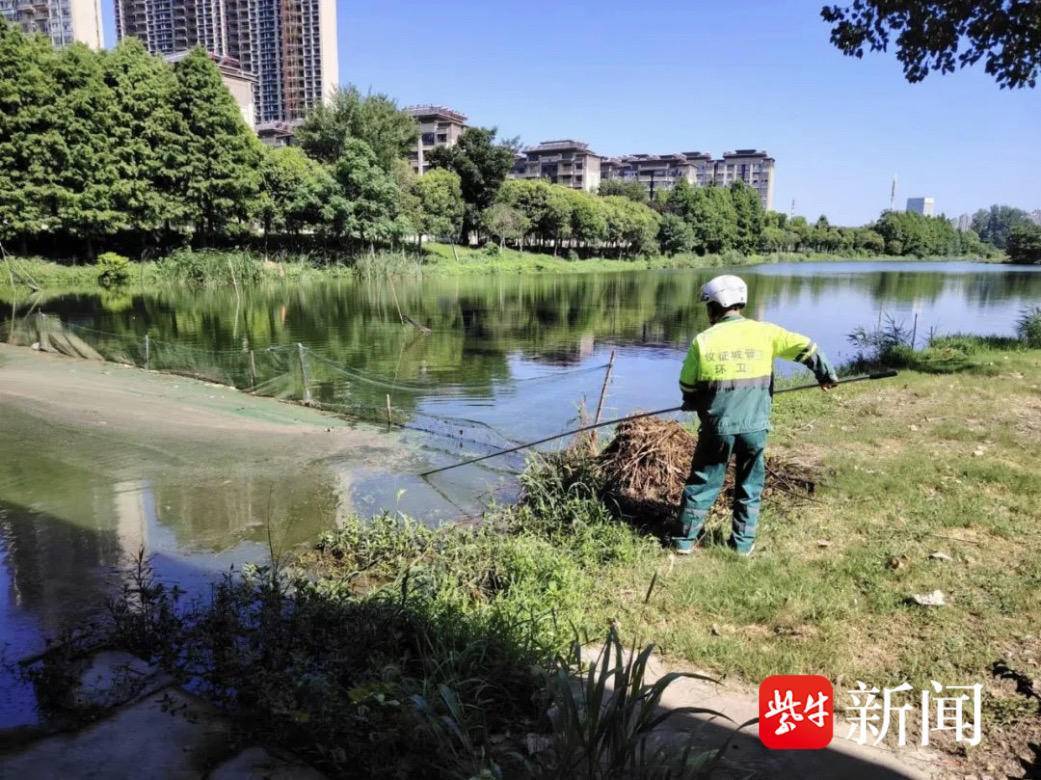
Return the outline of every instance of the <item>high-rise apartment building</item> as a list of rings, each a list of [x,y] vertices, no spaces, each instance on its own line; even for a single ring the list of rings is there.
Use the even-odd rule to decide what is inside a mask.
[[[466,128],[467,116],[444,106],[422,105],[405,108],[418,123],[419,134],[415,151],[409,153],[409,158],[414,171],[420,174],[426,173],[429,168],[425,155],[438,146],[454,146],[458,141],[459,137]]]
[[[131,36],[141,39],[152,53],[170,55],[199,45],[218,58],[229,57],[237,62],[245,74],[254,78],[254,113],[258,129],[268,126],[292,126],[330,96],[339,81],[336,33],[336,0],[115,0],[117,34],[119,38]]]
[[[931,216],[934,214],[935,202],[935,198],[926,196],[928,197],[916,197],[908,198],[906,204],[906,211],[916,213],[927,216]]]
[[[527,179],[545,179],[553,183],[581,190],[594,191],[599,187],[601,179],[601,157],[590,150],[586,143],[569,139],[545,141],[536,146],[525,149],[523,155],[518,155],[511,177]]]
[[[0,16],[18,25],[27,34],[39,33],[49,38],[55,46],[66,46],[78,41],[99,50],[103,44],[101,13],[99,0],[0,0]]]
[[[747,148],[724,153],[721,159],[714,159],[705,152],[688,152],[658,155],[636,154],[604,159],[601,166],[604,180],[618,179],[638,181],[645,186],[652,197],[656,192],[670,189],[683,178],[693,186],[728,186],[737,180],[758,191],[763,208],[770,210],[773,206],[774,172],[775,160],[764,151]]]

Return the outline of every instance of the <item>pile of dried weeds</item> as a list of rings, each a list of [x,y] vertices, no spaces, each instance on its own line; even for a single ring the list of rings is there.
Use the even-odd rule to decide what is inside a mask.
[[[676,421],[648,417],[619,424],[611,443],[604,449],[599,458],[603,472],[606,495],[628,516],[643,523],[659,523],[670,520],[675,516],[689,472],[697,437]],[[804,498],[814,492],[816,484],[815,469],[775,457],[767,457],[767,480],[763,498],[768,499],[778,491]],[[734,476],[732,466],[716,509],[726,509],[732,501]]]

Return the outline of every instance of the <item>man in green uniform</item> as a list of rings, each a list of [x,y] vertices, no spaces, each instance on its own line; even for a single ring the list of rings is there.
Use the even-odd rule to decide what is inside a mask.
[[[741,313],[747,302],[747,286],[741,278],[727,274],[713,279],[703,286],[700,297],[707,305],[711,326],[696,336],[685,359],[680,376],[684,411],[697,411],[701,424],[697,445],[680,508],[681,535],[672,539],[676,553],[690,554],[703,536],[705,519],[723,486],[729,459],[736,458],[736,476],[733,509],[732,535],[728,544],[741,555],[750,555],[755,544],[761,495],[765,479],[765,451],[772,402],[774,358],[796,361],[812,370],[822,389],[829,390],[838,381],[834,370],[819,348],[808,338],[772,324],[744,318]]]

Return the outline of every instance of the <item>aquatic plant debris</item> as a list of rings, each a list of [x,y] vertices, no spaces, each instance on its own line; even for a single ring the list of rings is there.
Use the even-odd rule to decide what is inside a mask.
[[[642,418],[620,424],[616,429],[614,438],[601,454],[599,460],[604,472],[607,493],[626,514],[644,522],[659,522],[671,520],[676,511],[684,485],[688,476],[697,439],[693,433],[677,421],[658,418]],[[815,491],[819,475],[816,467],[773,455],[767,455],[767,482],[763,494],[767,500],[778,491],[805,498]],[[734,474],[731,466],[717,508],[729,506],[733,496]]]

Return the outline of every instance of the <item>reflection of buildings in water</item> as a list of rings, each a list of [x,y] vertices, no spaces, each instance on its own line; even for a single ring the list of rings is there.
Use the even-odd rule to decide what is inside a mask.
[[[146,481],[125,481],[113,484],[115,511],[115,534],[118,546],[127,560],[131,560],[141,551],[148,552],[148,527],[157,517],[155,495]]]

